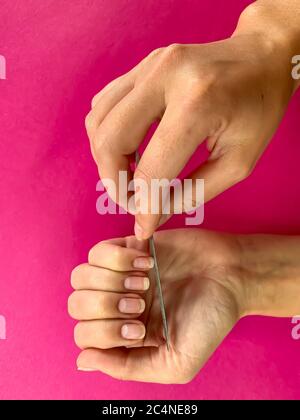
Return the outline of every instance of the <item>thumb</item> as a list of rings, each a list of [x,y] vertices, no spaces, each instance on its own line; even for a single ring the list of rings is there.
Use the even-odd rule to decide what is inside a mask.
[[[252,165],[247,163],[249,159],[239,153],[227,153],[215,159],[210,159],[193,172],[191,173],[189,177],[192,181],[192,202],[197,202],[197,196],[195,187],[196,183],[196,180],[202,179],[204,182],[204,201],[207,202],[214,198],[234,185],[243,180],[250,174]],[[184,211],[189,211],[189,209],[185,207]]]
[[[161,215],[141,214],[137,214],[135,217],[134,233],[135,233],[136,238],[140,241],[147,239],[149,239],[153,234],[159,225],[160,225]]]
[[[137,214],[135,221],[135,235],[137,239],[148,239],[154,232],[157,228],[168,220],[174,212],[180,214],[194,210],[205,202],[209,201],[239,182],[246,178],[251,172],[252,165],[248,163],[248,159],[240,153],[227,153],[215,159],[210,159],[190,174],[181,186],[181,194],[176,194],[173,189],[169,195],[170,203],[169,208],[171,214],[167,214],[161,211],[162,207],[160,202],[160,214]],[[199,190],[198,185],[199,180],[204,180],[204,191]]]
[[[81,352],[77,360],[77,365],[79,370],[91,370],[100,371],[117,379],[126,380],[130,380],[146,382],[157,382],[157,373],[159,369],[158,362],[158,349],[151,347],[144,347],[142,348],[127,349],[125,348],[117,348],[105,350],[95,349],[87,349]]]

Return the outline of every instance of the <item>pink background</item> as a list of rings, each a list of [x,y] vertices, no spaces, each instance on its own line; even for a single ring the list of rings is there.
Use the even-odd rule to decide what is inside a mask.
[[[257,318],[242,320],[193,383],[183,386],[163,386],[150,384],[122,383],[101,374],[77,372],[75,362],[78,351],[73,342],[73,322],[67,314],[66,303],[70,292],[69,275],[72,268],[85,260],[90,247],[101,239],[131,233],[134,220],[128,216],[98,216],[95,210],[97,172],[91,157],[83,123],[93,95],[109,81],[129,69],[154,48],[175,42],[188,43],[207,42],[229,36],[232,32],[240,12],[251,1],[233,0],[130,0],[0,0],[0,53],[7,58],[7,80],[0,80],[0,259],[0,313],[7,319],[7,341],[0,340],[0,398],[92,399],[167,398],[175,399],[300,398],[299,342],[291,339],[292,321]],[[300,233],[300,164],[299,113],[300,95],[296,95],[276,136],[251,177],[213,201],[206,206],[205,228],[243,232]],[[170,226],[183,226],[183,218],[172,219]]]

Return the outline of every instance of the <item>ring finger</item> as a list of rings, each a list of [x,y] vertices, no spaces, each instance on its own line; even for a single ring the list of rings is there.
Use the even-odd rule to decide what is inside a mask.
[[[73,292],[69,298],[68,305],[68,309],[70,316],[77,320],[113,319],[114,318],[137,318],[144,312],[146,304],[144,300],[137,294],[127,294],[108,292],[83,290]]]

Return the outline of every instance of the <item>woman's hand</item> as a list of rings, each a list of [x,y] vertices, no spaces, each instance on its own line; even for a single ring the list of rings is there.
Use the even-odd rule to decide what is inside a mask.
[[[89,263],[76,267],[72,274],[72,284],[75,290],[69,299],[69,314],[79,322],[75,328],[75,341],[82,351],[77,360],[78,368],[82,370],[98,370],[120,379],[165,383],[185,383],[192,379],[240,318],[250,314],[284,317],[291,317],[300,313],[300,238],[266,235],[232,236],[200,230],[183,229],[156,233],[155,238],[170,335],[170,352],[167,349],[163,333],[160,309],[154,283],[150,284],[149,271],[153,263],[144,245],[133,236],[101,242],[89,252]]]
[[[141,249],[141,243],[133,237],[112,240],[99,243],[89,252],[89,263],[77,267],[72,274],[72,285],[76,290],[69,298],[69,312],[71,316],[80,321],[75,328],[75,341],[82,350],[77,362],[79,369],[86,370],[99,370],[117,378],[123,379],[167,383],[184,383],[192,379],[241,316],[243,312],[240,286],[232,268],[237,264],[237,244],[233,237],[194,230],[180,230],[156,233],[155,238],[159,261],[159,265],[170,333],[170,352],[167,349],[163,333],[159,302],[155,292],[155,286],[149,282],[149,270],[153,262],[146,249]]]
[[[130,180],[129,158],[138,147],[153,122],[161,121],[148,145],[134,174],[135,178],[144,179],[149,186],[152,179],[174,179],[178,176],[200,143],[206,139],[210,157],[207,161],[187,177],[193,180],[205,179],[205,201],[209,200],[249,175],[279,125],[296,84],[291,75],[291,60],[293,53],[293,44],[290,34],[284,32],[285,25],[277,24],[270,8],[267,17],[265,10],[261,13],[259,1],[258,12],[256,6],[246,9],[232,38],[211,44],[189,45],[172,45],[153,52],[128,73],[113,81],[95,96],[86,124],[92,150],[101,178],[113,179],[118,187],[119,170],[128,171]],[[140,239],[149,238],[162,220],[161,214],[137,214],[136,236]],[[183,211],[188,211],[187,205],[181,205]]]

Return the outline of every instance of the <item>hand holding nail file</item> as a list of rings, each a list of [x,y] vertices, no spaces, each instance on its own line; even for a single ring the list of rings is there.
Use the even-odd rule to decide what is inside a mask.
[[[150,252],[150,253],[154,260],[154,268],[153,268],[155,275],[154,273],[155,278],[157,291],[159,300],[161,313],[162,317],[163,327],[165,337],[168,351],[169,349],[169,336],[168,325],[165,307],[162,290],[160,276],[157,259],[155,245],[153,236],[151,236],[149,240]],[[138,163],[140,158],[139,153],[137,150],[135,153],[135,160],[136,166]]]

